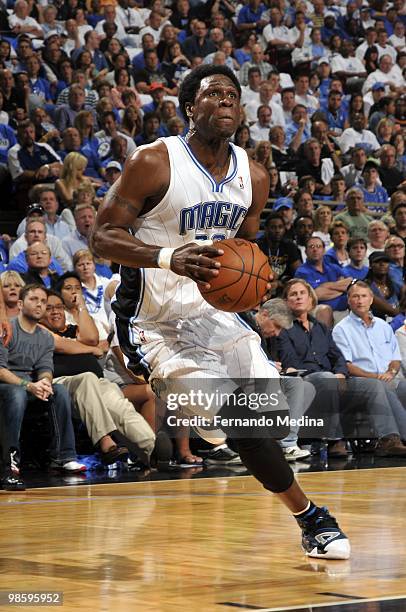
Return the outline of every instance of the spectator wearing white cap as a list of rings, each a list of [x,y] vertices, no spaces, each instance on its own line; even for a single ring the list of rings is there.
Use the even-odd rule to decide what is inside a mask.
[[[112,160],[108,162],[106,166],[105,181],[100,188],[96,192],[97,197],[104,197],[104,196],[117,179],[118,179],[122,172],[122,168],[121,164],[117,161]]]

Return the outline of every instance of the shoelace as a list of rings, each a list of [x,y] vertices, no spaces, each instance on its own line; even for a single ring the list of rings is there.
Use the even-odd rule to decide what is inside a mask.
[[[338,524],[335,518],[329,514],[326,507],[321,507],[316,510],[310,517],[306,518],[300,519],[301,524],[309,528],[315,528],[319,527],[322,522],[322,527],[331,528],[338,528]]]

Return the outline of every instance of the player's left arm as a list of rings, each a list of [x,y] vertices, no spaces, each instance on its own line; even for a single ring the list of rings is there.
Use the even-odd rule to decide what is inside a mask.
[[[252,160],[249,163],[250,167],[252,190],[252,202],[247,214],[237,233],[237,237],[252,241],[254,241],[259,230],[260,220],[260,216],[267,202],[269,193],[270,181],[269,175],[263,166]]]

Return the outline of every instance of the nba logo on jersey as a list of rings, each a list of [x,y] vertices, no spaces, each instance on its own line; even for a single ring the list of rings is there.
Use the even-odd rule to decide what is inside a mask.
[[[146,342],[145,334],[144,330],[139,330],[139,336],[140,342],[144,343],[145,342]]]
[[[243,179],[240,175],[238,178],[240,188],[243,189],[244,189],[244,184]]]

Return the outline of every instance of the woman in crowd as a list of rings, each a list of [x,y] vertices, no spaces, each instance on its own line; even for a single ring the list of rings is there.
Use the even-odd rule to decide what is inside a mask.
[[[268,173],[273,166],[272,157],[272,152],[271,145],[269,141],[258,141],[255,148],[254,159],[260,164],[264,166]]]
[[[394,134],[394,122],[387,118],[382,118],[379,122],[376,127],[376,134],[379,144],[383,145],[386,144],[391,144],[391,140]]]
[[[393,135],[391,139],[391,144],[395,147],[396,151],[396,165],[397,169],[401,171],[406,176],[406,159],[405,142],[405,138],[402,132],[397,132],[399,133]]]
[[[114,69],[114,58],[119,54],[125,52],[125,48],[118,39],[113,37],[108,42],[106,51],[104,53],[108,66],[109,71],[110,70]]]
[[[330,234],[333,246],[325,252],[324,260],[328,263],[337,265],[343,267],[351,263],[347,249],[347,245],[349,238],[349,232],[347,226],[341,221],[334,221],[330,228]]]
[[[378,61],[379,57],[378,47],[374,46],[368,47],[364,55],[364,61],[366,70],[368,74],[375,71],[379,69]]]
[[[327,206],[321,206],[313,213],[314,225],[315,232],[312,234],[322,239],[326,249],[330,248],[331,242],[331,237],[329,231],[330,227],[332,223],[333,217],[331,208]]]
[[[361,113],[365,116],[365,110],[363,97],[361,94],[355,93],[351,96],[351,98],[349,104],[348,112],[348,116],[350,116],[354,113]]]
[[[94,118],[92,112],[88,110],[84,110],[79,112],[76,116],[74,120],[74,126],[79,132],[81,139],[82,147],[89,146],[93,148],[96,153],[99,145],[98,139],[94,135]]]
[[[73,259],[74,270],[78,275],[81,282],[84,299],[88,310],[93,319],[99,321],[108,332],[109,326],[107,314],[104,307],[104,292],[110,281],[108,278],[100,276],[96,274],[96,268],[94,258],[91,252],[86,249],[81,249],[74,254]]]
[[[142,118],[140,113],[136,106],[130,105],[125,108],[122,119],[121,127],[121,131],[129,136],[134,139],[141,133],[142,129]]]
[[[55,181],[55,189],[58,196],[59,200],[64,207],[71,207],[72,205],[74,191],[85,184],[91,185],[91,180],[83,175],[87,165],[87,158],[78,153],[72,152],[65,157],[61,171],[60,178]]]
[[[181,46],[177,40],[168,45],[168,57],[167,61],[163,61],[161,67],[164,74],[168,82],[172,82],[178,83],[183,73],[191,67],[191,64],[188,58],[183,54]]]
[[[293,198],[295,207],[298,217],[305,215],[306,216],[313,216],[314,210],[314,205],[312,196],[310,192],[306,189],[299,189]]]
[[[250,135],[250,131],[248,125],[243,124],[238,127],[235,133],[234,140],[235,144],[246,150],[247,154],[251,157],[254,153],[255,147],[255,143],[253,139],[252,139]]]
[[[384,253],[377,251],[369,255],[369,261],[370,269],[365,280],[371,287],[374,294],[374,300],[372,306],[372,311],[375,316],[384,319],[388,317],[393,317],[399,313],[399,292],[389,274],[389,266],[391,262],[390,258]]]
[[[25,284],[20,274],[14,271],[5,271],[0,275],[3,297],[6,309],[7,318],[10,319],[17,317],[20,312],[18,305],[20,290]]]
[[[120,68],[114,71],[114,80],[116,85],[112,88],[111,93],[111,100],[115,107],[121,109],[125,108],[125,104],[123,103],[122,96],[123,92],[128,90],[132,91],[136,97],[138,107],[142,106],[140,97],[138,93],[132,84],[131,74],[127,68]]]
[[[368,240],[369,244],[367,250],[367,257],[375,251],[384,251],[385,244],[389,236],[389,227],[382,221],[377,219],[370,222],[368,226]]]
[[[257,40],[257,35],[253,32],[243,33],[246,35],[241,36],[242,46],[235,51],[235,58],[240,66],[245,62],[251,60],[252,47],[256,44]]]
[[[269,198],[280,198],[283,194],[283,189],[281,184],[280,175],[278,170],[274,165],[269,169],[270,181]]]

